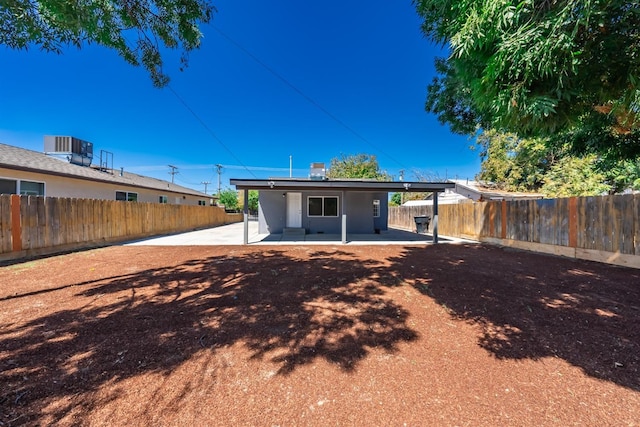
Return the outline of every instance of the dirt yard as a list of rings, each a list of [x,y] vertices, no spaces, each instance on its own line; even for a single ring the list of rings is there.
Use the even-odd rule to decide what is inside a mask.
[[[425,247],[377,246],[113,247],[0,266],[0,426],[30,425],[189,426],[211,425],[258,426],[349,425],[410,426],[543,426],[640,426],[640,271],[479,245],[438,245]]]

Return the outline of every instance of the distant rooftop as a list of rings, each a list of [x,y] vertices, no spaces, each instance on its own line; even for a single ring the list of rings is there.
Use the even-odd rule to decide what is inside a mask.
[[[526,192],[512,192],[501,190],[498,188],[496,184],[490,182],[470,180],[450,179],[449,181],[456,184],[455,192],[469,198],[476,200],[503,200],[526,199],[539,199],[544,198],[544,195],[540,193]]]
[[[0,166],[5,168],[81,179],[137,187],[174,192],[184,194],[188,194],[200,197],[211,197],[204,193],[163,180],[123,171],[121,176],[121,169],[109,169],[105,171],[95,166],[82,166],[70,163],[64,160],[31,150],[0,143]]]

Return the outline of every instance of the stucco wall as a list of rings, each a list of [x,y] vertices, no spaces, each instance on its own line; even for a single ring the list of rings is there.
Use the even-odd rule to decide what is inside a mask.
[[[341,231],[341,219],[342,205],[343,201],[341,196],[341,192],[329,191],[319,191],[317,192],[302,192],[302,223],[308,234],[315,234],[319,233],[330,234],[339,234]],[[338,197],[338,217],[310,217],[308,214],[308,198],[314,196],[321,196]]]
[[[341,217],[343,201],[341,191],[302,191],[302,227],[310,234],[322,233],[327,234],[339,234],[341,230]],[[366,234],[374,233],[376,229],[387,230],[388,199],[387,192],[346,192],[347,233]],[[286,192],[274,190],[261,190],[259,194],[259,233],[280,234],[286,226],[286,197],[282,197]],[[309,196],[338,196],[338,207],[339,215],[335,217],[309,217],[308,212],[308,200]],[[373,218],[373,199],[380,199],[380,218]]]
[[[21,171],[12,170],[4,168],[0,168],[0,178],[5,179],[10,179],[27,180],[37,182],[44,182],[45,186],[45,196],[50,197],[81,198],[93,199],[114,200],[116,191],[133,192],[138,193],[138,202],[142,202],[159,203],[159,196],[167,196],[169,204],[198,205],[198,200],[204,200],[207,206],[210,200],[191,195],[185,195],[173,192],[135,187],[125,185],[104,183],[79,179]]]
[[[374,230],[376,229],[382,231],[388,230],[388,193],[384,192],[377,193],[373,193],[371,203],[372,205],[374,199],[380,200],[380,216],[374,219]]]
[[[286,220],[286,198],[282,196],[283,192],[281,191],[259,191],[259,233],[264,234],[277,234],[282,233]]]

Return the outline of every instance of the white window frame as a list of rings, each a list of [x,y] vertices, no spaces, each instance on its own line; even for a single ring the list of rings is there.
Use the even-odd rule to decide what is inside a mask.
[[[308,196],[307,201],[307,216],[311,218],[324,218],[322,217],[331,218],[335,218],[339,217],[340,212],[339,205],[339,196]],[[310,212],[310,199],[322,199],[322,215],[312,215]],[[336,199],[336,215],[325,215],[325,199]]]
[[[117,191],[116,192],[116,199],[114,200],[121,201],[125,201],[130,202],[132,201],[137,202],[138,200],[138,194],[137,192]],[[125,199],[123,200],[118,199],[118,193],[121,193],[125,195]]]
[[[46,182],[26,179],[21,179],[17,178],[0,176],[3,181],[13,182],[15,185],[15,193],[11,193],[9,194],[23,195],[46,196]],[[28,193],[23,192],[22,185],[23,182],[33,183],[42,185],[42,194]]]
[[[375,218],[379,218],[380,216],[380,200],[378,199],[374,199],[373,202],[373,217]]]
[[[162,204],[168,204],[168,196],[164,195],[160,195],[159,198],[159,203]]]
[[[30,195],[41,196],[45,196],[46,192],[46,183],[41,181],[23,180],[18,180],[17,185],[17,193],[21,195]],[[24,192],[22,188],[22,184],[23,182],[27,182],[37,184],[41,184],[42,186],[42,194],[37,194]]]

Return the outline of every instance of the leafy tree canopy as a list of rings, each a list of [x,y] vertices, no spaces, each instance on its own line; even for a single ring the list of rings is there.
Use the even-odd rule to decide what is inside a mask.
[[[327,174],[328,178],[356,178],[369,179],[381,181],[387,181],[391,180],[391,176],[386,172],[381,170],[375,155],[366,154],[346,155],[342,154],[341,156],[331,159],[330,165]]]
[[[248,197],[248,210],[253,213],[257,212],[258,211],[259,203],[259,194],[258,190],[249,190]]]
[[[599,157],[594,154],[576,155],[571,150],[556,139],[527,138],[518,138],[516,134],[502,133],[493,130],[483,132],[477,139],[481,152],[481,172],[477,175],[478,179],[495,183],[499,188],[510,191],[525,191],[542,192],[548,197],[596,195],[604,192],[617,193],[629,189],[640,190],[640,160],[616,160],[605,157]]]
[[[396,193],[393,193],[390,199],[389,204],[391,206],[398,206],[402,205],[402,194],[398,192],[394,192]]]
[[[595,155],[589,155],[581,158],[571,157],[562,158],[557,164],[553,165],[545,176],[542,191],[546,196],[551,197],[585,196],[600,195],[609,192],[610,186],[604,183],[605,179],[604,174],[598,171],[595,165],[597,159]]]
[[[153,84],[159,88],[168,84],[170,78],[162,72],[163,61],[160,52],[161,48],[182,50],[181,63],[186,66],[189,52],[199,47],[202,34],[197,25],[210,22],[215,10],[208,0],[40,0],[7,0],[0,2],[0,43],[14,49],[25,49],[36,47],[49,52],[61,53],[66,46],[81,48],[83,44],[95,43],[115,50],[129,63],[136,66],[142,65],[150,74]]]
[[[238,194],[236,190],[230,189],[225,189],[220,192],[219,197],[219,203],[225,207],[226,209],[233,210],[237,209],[239,205]]]
[[[426,109],[438,115],[440,121],[449,124],[454,132],[472,134],[479,128],[514,132],[521,136],[547,136],[586,125],[596,127],[598,132],[607,137],[591,147],[596,149],[613,144],[619,157],[633,158],[640,149],[640,28],[640,9],[637,1],[617,0],[510,1],[503,0],[414,0],[418,13],[424,19],[422,30],[431,41],[450,46],[450,57],[436,60],[437,76],[428,89]]]
[[[545,174],[558,159],[565,155],[561,147],[555,147],[545,140],[537,138],[522,139],[511,133],[501,133],[494,130],[484,132],[478,136],[477,142],[480,147],[481,169],[478,179],[495,183],[502,189],[510,191],[539,191]]]

